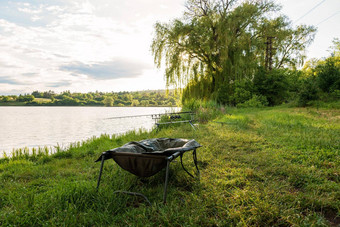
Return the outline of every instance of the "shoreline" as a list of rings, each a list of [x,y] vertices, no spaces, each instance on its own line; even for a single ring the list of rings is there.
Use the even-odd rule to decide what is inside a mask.
[[[5,157],[4,152],[7,156],[11,156],[13,152],[21,151],[22,152],[31,153],[33,149],[37,150],[42,149],[46,146],[52,151],[58,146],[65,150],[70,144],[107,134],[117,136],[132,131],[139,131],[140,129],[151,130],[155,127],[152,116],[163,113],[180,111],[180,108],[158,107],[135,107],[131,108],[121,107],[106,108],[88,107],[84,108],[80,107],[68,107],[48,108],[42,107],[38,108],[34,107],[26,107],[27,109],[20,107],[4,107],[0,113],[4,116],[0,121],[4,130],[0,134],[1,137],[0,142],[0,157]],[[126,115],[133,118],[125,118]],[[121,119],[113,119],[116,117]]]
[[[129,134],[145,133],[149,133],[155,129],[150,129],[148,130],[143,128],[139,128],[139,129],[132,130],[121,133],[110,134],[102,134],[98,136],[91,136],[82,140],[78,141],[71,142],[67,142],[61,145],[58,143],[55,145],[46,145],[23,147],[16,148],[12,148],[12,150],[8,152],[4,151],[0,151],[0,162],[4,159],[8,159],[6,158],[12,159],[13,155],[15,156],[13,157],[18,157],[22,156],[29,157],[33,154],[33,156],[36,155],[40,156],[41,155],[52,155],[59,152],[64,152],[68,150],[72,149],[75,147],[83,146],[85,144],[90,143],[94,140],[100,139],[103,138],[109,138],[113,139],[117,138],[122,137]]]

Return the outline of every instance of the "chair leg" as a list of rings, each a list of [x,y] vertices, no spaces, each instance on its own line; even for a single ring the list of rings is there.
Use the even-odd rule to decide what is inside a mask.
[[[166,203],[167,191],[168,186],[169,170],[170,160],[167,160],[166,172],[165,181],[164,192],[163,197],[163,201],[164,205]]]
[[[200,176],[200,172],[197,164],[197,156],[196,149],[194,149],[193,154],[193,158],[194,162],[197,172],[198,178]]]
[[[105,158],[104,154],[103,153],[102,157],[100,171],[97,184],[97,190],[98,190],[100,183],[102,172],[104,164]]]
[[[183,169],[187,174],[193,178],[195,178],[192,174],[188,172],[186,168],[184,167],[182,159],[183,154],[181,154],[180,157],[181,165]]]
[[[196,149],[194,149],[192,155],[193,153],[193,160],[197,171],[196,175],[199,177],[200,176],[200,172],[197,164],[197,156]],[[188,171],[185,167],[184,167],[182,159],[183,154],[181,154],[180,157],[180,159],[182,167],[188,175],[194,178],[196,178],[189,172]]]

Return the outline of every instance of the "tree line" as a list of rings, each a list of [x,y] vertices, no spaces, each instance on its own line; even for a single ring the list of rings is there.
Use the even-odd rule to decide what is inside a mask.
[[[317,29],[313,26],[301,25],[294,27],[288,17],[280,13],[280,6],[272,1],[263,1],[251,0],[247,1],[231,0],[186,0],[186,9],[182,17],[167,23],[155,23],[155,35],[151,47],[156,66],[161,67],[164,63],[167,86],[181,87],[185,85],[182,97],[183,103],[193,100],[214,100],[221,104],[236,106],[259,105],[275,105],[294,100],[300,105],[307,105],[311,101],[326,98],[337,98],[340,89],[339,84],[339,40],[335,38],[333,55],[329,58],[315,61],[311,64],[307,63],[302,70],[297,69],[305,64],[305,49],[313,40]]]
[[[179,105],[180,99],[180,95],[173,90],[166,91],[162,90],[148,91],[122,92],[98,92],[80,93],[65,91],[58,94],[53,91],[46,91],[44,92],[34,91],[30,94],[4,96],[0,96],[0,105],[20,105],[43,106],[122,106],[175,106]]]

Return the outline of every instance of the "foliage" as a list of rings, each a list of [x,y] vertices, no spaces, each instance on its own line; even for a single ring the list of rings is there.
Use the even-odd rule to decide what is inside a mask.
[[[257,95],[253,95],[252,98],[242,103],[239,103],[235,106],[242,108],[249,108],[247,107],[255,108],[259,108],[263,107],[268,106],[268,102],[266,97],[265,96]]]
[[[107,106],[113,106],[114,101],[112,97],[108,96],[106,96],[103,101],[104,105]]]
[[[273,70],[269,72],[265,72],[267,71],[263,70],[259,70],[255,76],[253,81],[254,85],[255,94],[266,97],[267,100],[269,105],[272,106],[281,104],[286,100],[289,87],[289,85],[287,79],[287,73],[283,70]]]
[[[249,82],[251,81],[236,81],[233,87],[234,87],[234,91],[232,96],[231,97],[231,103],[235,104],[238,103],[242,103],[248,100],[252,97],[252,84]],[[230,101],[229,102],[230,104]]]
[[[302,63],[304,58],[304,50],[314,38],[315,28],[310,26],[300,26],[293,30],[289,20],[283,16],[273,16],[280,8],[271,1],[245,1],[241,2],[236,0],[227,1],[223,0],[212,1],[206,0],[188,0],[186,4],[187,8],[184,17],[165,24],[159,23],[155,25],[155,36],[151,47],[156,65],[160,67],[162,62],[166,63],[165,77],[168,85],[182,86],[182,84],[187,85],[184,92],[183,99],[198,98],[203,100],[216,99],[222,103],[234,104],[250,97],[249,92],[245,97],[241,97],[241,91],[236,86],[246,80],[251,80],[257,71],[259,66],[264,66],[266,37],[275,37],[275,44],[276,49],[273,59],[275,68],[289,67],[296,67],[297,63]],[[269,104],[274,104],[278,101],[268,97]],[[234,92],[238,93],[232,99]]]
[[[125,106],[177,106],[180,102],[180,97],[178,93],[173,90],[168,91],[162,90],[157,90],[153,91],[120,92],[114,92],[106,93],[100,92],[78,93],[72,93],[69,91],[65,91],[59,94],[57,94],[52,91],[44,92],[34,91],[31,95],[27,94],[16,96],[3,96],[0,100],[0,105],[31,105],[54,106]]]
[[[196,99],[201,100],[205,100],[207,96],[208,98],[210,95],[210,88],[211,79],[208,77],[202,77],[204,78],[200,78],[200,80],[196,79],[197,80],[191,80],[183,90],[182,97],[182,103],[184,103],[188,101],[186,100]]]
[[[216,99],[217,102],[223,105],[231,104],[231,98],[233,90],[232,91],[232,86],[228,83],[223,83],[220,87],[217,92]]]
[[[195,99],[191,99],[185,101],[182,108],[182,111],[190,111],[195,112],[195,118],[198,122],[205,123],[211,120],[215,119],[220,116],[220,115],[225,113],[225,108],[216,102],[211,100],[207,101],[203,101]]]
[[[272,106],[281,104],[287,101],[300,90],[299,78],[300,80],[301,75],[294,70],[290,70],[276,69],[269,72],[260,67],[255,75],[253,79],[245,79],[236,81],[232,84],[228,84],[226,83],[221,86],[217,94],[217,102],[234,106],[236,105],[240,106],[246,102],[251,105],[256,104],[251,102],[258,101],[263,105],[268,105]],[[261,101],[257,100],[259,97]]]
[[[223,114],[225,109],[223,107],[215,108],[210,108],[201,106],[196,113],[196,120],[200,123],[206,123],[214,119],[215,119]]]
[[[340,87],[340,43],[339,39],[334,39],[333,43],[331,56],[325,59],[313,59],[305,65],[302,71],[304,75],[301,86],[299,94],[298,102],[300,106],[306,106],[314,103],[319,100],[324,101],[328,101],[332,102],[340,99],[339,93]]]
[[[298,104],[300,106],[307,106],[310,101],[313,101],[318,99],[319,97],[319,89],[315,80],[315,77],[310,77],[303,80],[300,92],[299,91]]]
[[[336,90],[340,90],[340,57],[331,57],[326,59],[324,63],[319,64],[316,68],[316,71],[318,84],[321,90],[328,93],[333,91]]]
[[[36,90],[37,91],[33,91],[32,94],[35,98],[51,98],[55,96],[56,96],[55,92],[51,90],[42,92],[40,92]],[[68,93],[69,95],[69,92]]]
[[[24,95],[19,95],[19,98],[18,96],[17,101],[22,102],[29,102],[33,101],[35,97],[32,95],[26,95],[22,96]]]
[[[1,100],[3,102],[9,102],[10,101],[10,97],[6,96],[3,96]]]
[[[132,99],[132,103],[131,106],[138,106],[139,105],[139,101],[134,99],[133,101]]]
[[[147,100],[142,100],[140,104],[142,106],[149,106],[149,101]]]

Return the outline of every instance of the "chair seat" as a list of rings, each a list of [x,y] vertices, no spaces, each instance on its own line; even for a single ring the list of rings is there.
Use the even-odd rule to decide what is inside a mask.
[[[154,175],[167,166],[166,156],[144,154],[126,153],[115,153],[111,156],[117,164],[123,169],[128,171],[133,174],[140,177],[150,177]]]
[[[163,197],[163,202],[166,203],[167,189],[170,163],[180,155],[181,163],[184,170],[192,177],[195,177],[187,171],[183,166],[182,157],[183,153],[192,150],[193,160],[199,177],[199,171],[197,163],[196,149],[202,146],[194,140],[166,138],[157,138],[155,139],[150,139],[137,142],[130,142],[120,147],[103,152],[101,156],[95,162],[101,161],[100,170],[97,185],[97,190],[99,186],[105,159],[106,160],[112,158],[122,169],[126,170],[135,175],[141,177],[149,177],[154,175],[164,168],[166,168],[164,192]],[[143,196],[150,204],[149,200],[143,195],[139,193],[123,191],[116,191],[113,193],[125,193],[131,195]]]
[[[183,153],[197,148],[201,146],[199,143],[194,140],[166,138],[157,138],[153,139],[144,140],[137,142],[130,142],[120,147],[106,151],[95,162],[101,161],[104,155],[104,160],[112,158],[120,167],[139,177],[149,177],[154,175],[167,166],[167,162],[166,158],[172,155],[177,152]]]

